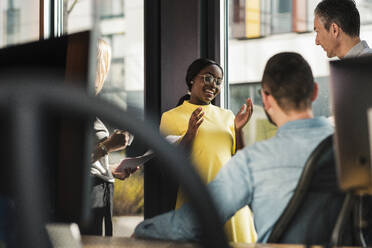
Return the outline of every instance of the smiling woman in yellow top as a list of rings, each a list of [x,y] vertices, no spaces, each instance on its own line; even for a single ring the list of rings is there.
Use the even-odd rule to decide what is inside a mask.
[[[164,135],[174,135],[181,136],[179,143],[191,149],[191,157],[202,180],[207,183],[213,180],[224,164],[229,160],[236,150],[244,147],[242,129],[248,121],[252,113],[252,103],[249,98],[235,117],[231,111],[220,108],[211,104],[211,101],[220,93],[223,77],[223,71],[220,65],[210,59],[196,59],[189,67],[186,76],[186,82],[190,92],[190,96],[189,100],[185,100],[181,105],[167,112],[162,115],[160,128]],[[247,206],[241,210],[225,224],[225,230],[229,241],[236,242],[255,242],[256,236],[251,213]],[[179,208],[186,200],[182,191],[179,191],[175,208]]]

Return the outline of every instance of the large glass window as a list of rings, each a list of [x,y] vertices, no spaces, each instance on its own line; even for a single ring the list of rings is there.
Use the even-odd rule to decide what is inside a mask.
[[[141,120],[144,116],[144,27],[143,20],[144,4],[143,0],[106,0],[102,1],[86,0],[63,0],[63,29],[65,33],[72,33],[84,30],[93,30],[98,32],[97,38],[102,39],[108,43],[111,49],[111,61],[110,68],[102,89],[98,96],[103,98],[115,104],[125,110],[131,110],[136,113]],[[144,202],[143,181],[143,171],[139,170],[124,181],[115,180],[113,230],[115,236],[128,236],[132,234],[136,223],[143,219]],[[124,157],[131,156],[138,156],[143,154],[143,150],[140,143],[138,143],[135,136],[133,143],[123,151],[109,154],[110,165],[114,166],[121,162]],[[111,127],[105,123],[111,133],[115,127]]]
[[[104,98],[127,110],[131,110],[137,114],[139,118],[143,119],[144,113],[144,33],[143,15],[144,7],[143,0],[105,0],[100,2],[98,7],[99,15],[98,25],[99,23],[100,38],[104,39],[111,47],[112,54],[111,67],[103,88],[99,96]],[[127,236],[131,235],[136,223],[143,219],[144,201],[143,174],[142,168],[124,181],[115,180],[114,205],[114,216],[113,220],[114,228],[114,235],[121,236]],[[143,151],[135,136],[133,143],[124,151],[115,153],[110,155],[110,164],[118,164],[125,156],[135,156],[142,155]]]
[[[39,1],[31,0],[33,1],[11,0],[0,0],[0,47],[37,40],[39,39]]]
[[[328,59],[321,47],[315,45],[315,34],[313,30],[313,12],[320,0],[227,0],[228,12],[228,47],[228,59],[229,107],[234,113],[238,111],[245,98],[251,97],[255,104],[253,117],[246,129],[246,142],[249,144],[264,137],[270,137],[275,129],[265,120],[265,115],[262,108],[262,104],[257,92],[266,61],[274,54],[285,51],[299,52],[311,65],[315,79],[320,87],[319,96],[313,106],[315,115],[330,116],[328,83],[329,72]],[[361,38],[372,44],[372,0],[357,0],[356,3],[361,15]],[[258,123],[265,123],[261,127]]]
[[[55,10],[50,10],[46,7],[45,13],[54,11],[55,28],[69,34],[87,30],[93,30],[92,38],[96,35],[95,31],[99,30],[99,37],[103,39],[111,46],[112,56],[110,69],[103,88],[99,96],[105,98],[124,109],[133,110],[141,120],[144,116],[144,23],[144,4],[143,0],[104,0],[100,1],[88,0],[59,0],[54,2]],[[40,14],[39,0],[0,0],[0,47],[37,40],[40,36],[39,32],[40,22],[39,18]],[[132,234],[135,224],[143,219],[144,194],[143,189],[143,171],[139,170],[124,181],[115,181],[114,212],[114,235],[126,236]],[[125,151],[110,154],[110,163],[114,165],[120,162],[124,157],[140,155],[144,152],[134,136],[134,142]],[[114,128],[107,125],[111,132]],[[126,215],[124,222],[121,217]],[[44,19],[49,24],[49,18]],[[133,219],[128,221],[128,217]],[[51,35],[60,35],[61,33]]]

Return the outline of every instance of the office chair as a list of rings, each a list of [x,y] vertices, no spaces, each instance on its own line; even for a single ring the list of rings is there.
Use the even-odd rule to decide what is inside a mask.
[[[304,169],[294,193],[286,208],[276,223],[270,236],[267,243],[307,244],[305,245],[332,245],[331,239],[332,235],[335,235],[333,230],[336,225],[339,214],[342,209],[345,216],[344,222],[339,224],[339,229],[336,233],[338,244],[343,246],[350,245],[360,245],[360,241],[355,232],[353,214],[353,208],[355,205],[355,199],[352,195],[348,195],[344,192],[340,191],[337,180],[334,152],[333,149],[333,136],[331,135],[321,142],[312,153],[305,164]]]
[[[178,180],[190,198],[190,204],[194,207],[196,215],[200,221],[205,239],[200,240],[205,247],[228,247],[220,219],[205,186],[192,168],[184,154],[164,140],[156,130],[156,128],[136,119],[133,113],[125,112],[121,109],[103,100],[87,95],[83,90],[60,84],[43,84],[16,82],[9,80],[9,84],[0,84],[0,111],[9,110],[11,127],[10,136],[12,141],[10,145],[13,151],[22,151],[22,156],[13,155],[12,166],[16,171],[17,178],[16,197],[18,203],[17,212],[20,222],[17,222],[17,238],[15,246],[9,247],[51,247],[44,227],[45,223],[41,210],[46,203],[43,200],[41,184],[37,184],[44,179],[36,169],[42,160],[43,153],[39,146],[40,140],[44,133],[40,127],[42,123],[40,117],[46,109],[65,116],[74,115],[89,120],[98,116],[102,119],[119,128],[127,130],[151,148],[164,163],[161,163],[162,169],[168,170],[172,176]]]

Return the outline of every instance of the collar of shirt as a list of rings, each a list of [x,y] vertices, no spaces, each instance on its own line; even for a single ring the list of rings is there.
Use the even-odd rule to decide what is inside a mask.
[[[278,135],[289,132],[294,129],[300,129],[309,128],[327,125],[330,125],[329,121],[324,117],[315,117],[313,118],[305,119],[301,119],[287,122],[278,129],[276,135]]]
[[[215,105],[210,104],[204,105],[198,105],[190,103],[188,100],[183,102],[183,106],[184,106],[189,109],[193,111],[199,107],[202,107],[202,110],[205,111],[209,109]]]
[[[366,41],[363,40],[361,41],[349,50],[347,54],[346,54],[344,58],[347,58],[356,57],[362,54],[365,49],[369,48],[369,47]]]

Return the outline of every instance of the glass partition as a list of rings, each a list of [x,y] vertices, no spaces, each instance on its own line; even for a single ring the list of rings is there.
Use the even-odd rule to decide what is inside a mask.
[[[228,34],[225,38],[228,44],[227,48],[229,95],[229,107],[234,113],[238,111],[245,98],[252,97],[255,106],[252,119],[246,128],[245,137],[248,144],[263,137],[271,137],[265,133],[272,134],[274,127],[264,121],[265,117],[262,108],[262,104],[256,89],[258,88],[266,62],[274,54],[285,51],[299,52],[311,65],[315,79],[320,88],[318,99],[314,103],[313,108],[316,116],[330,116],[328,83],[329,71],[328,59],[321,47],[315,45],[315,35],[313,28],[314,9],[321,0],[227,0],[228,24]],[[367,40],[371,45],[372,39],[372,2],[368,0],[357,0],[356,3],[361,15],[361,39]],[[265,128],[259,127],[258,123],[264,123]]]
[[[71,33],[88,29],[92,29],[98,32],[97,37],[107,42],[111,49],[111,61],[109,71],[102,89],[98,96],[103,98],[115,104],[125,110],[130,110],[135,112],[138,118],[143,119],[144,115],[144,22],[144,4],[143,0],[106,0],[102,1],[86,0],[64,0],[64,17],[63,28],[64,32]],[[143,170],[141,169],[123,181],[115,179],[113,232],[114,230],[114,236],[130,236],[136,223],[143,219],[144,202],[143,179]],[[122,151],[109,154],[110,165],[115,166],[122,161],[124,157],[141,155],[145,152],[134,136],[132,144]],[[115,127],[111,127],[105,123],[111,134]]]
[[[103,88],[99,96],[104,98],[110,101],[124,109],[132,111],[137,114],[138,118],[143,119],[144,115],[144,26],[143,22],[144,18],[144,4],[143,0],[104,0],[106,1],[99,1],[98,9],[99,17],[97,21],[100,38],[106,41],[111,47],[112,56],[110,69]],[[131,235],[136,224],[143,219],[144,203],[143,172],[143,167],[124,181],[115,180],[114,205],[114,235],[119,236],[127,236]],[[128,156],[132,157],[141,155],[145,152],[134,136],[133,143],[123,151],[110,154],[110,164],[117,164],[124,158]]]

